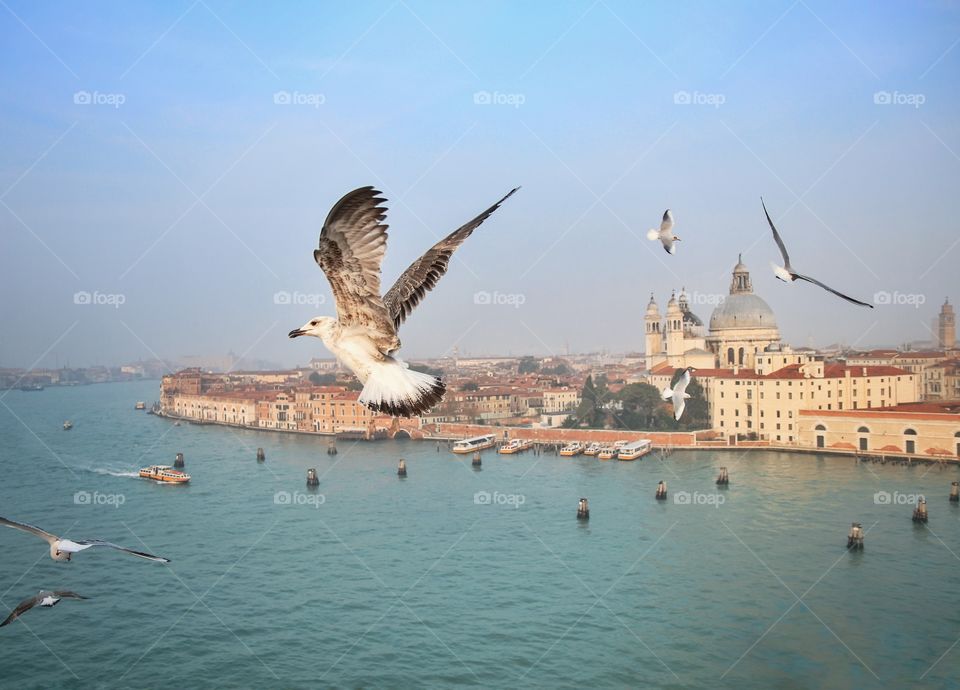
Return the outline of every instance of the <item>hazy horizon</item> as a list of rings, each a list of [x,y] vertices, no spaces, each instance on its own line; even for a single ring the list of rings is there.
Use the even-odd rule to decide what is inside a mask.
[[[652,291],[663,311],[673,288],[697,294],[693,309],[706,323],[741,251],[757,293],[772,306],[784,340],[796,346],[844,343],[858,347],[931,340],[930,323],[946,296],[957,302],[957,179],[960,172],[959,9],[950,2],[908,7],[807,2],[643,7],[611,1],[540,5],[383,2],[334,8],[307,3],[264,8],[208,1],[89,8],[66,2],[0,4],[0,49],[6,68],[0,76],[0,212],[4,257],[0,366],[71,366],[234,353],[287,366],[331,356],[316,339],[288,340],[286,333],[316,315],[335,313],[328,284],[311,256],[330,205],[354,187],[374,184],[388,198],[390,235],[383,271],[384,290],[419,253],[518,185],[523,187],[458,250],[448,273],[400,330],[404,359],[439,357],[456,345],[463,354],[547,354],[643,351],[643,313]],[[871,310],[855,307],[809,284],[780,284],[768,266],[779,257],[759,204],[762,195],[798,268],[857,298],[894,301]],[[672,258],[644,236],[671,207],[682,242]]]

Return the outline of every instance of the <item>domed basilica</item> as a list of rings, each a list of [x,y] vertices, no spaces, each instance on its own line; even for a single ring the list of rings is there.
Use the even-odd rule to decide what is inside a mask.
[[[662,317],[652,294],[645,315],[645,340],[646,366],[648,371],[663,363],[676,368],[690,366],[702,369],[743,367],[754,368],[758,353],[779,347],[780,335],[773,312],[767,303],[753,292],[750,274],[741,257],[733,270],[729,293],[714,310],[709,321],[709,330],[705,334],[702,320],[690,309],[688,294],[683,289],[678,297],[674,292],[667,304],[666,315]]]

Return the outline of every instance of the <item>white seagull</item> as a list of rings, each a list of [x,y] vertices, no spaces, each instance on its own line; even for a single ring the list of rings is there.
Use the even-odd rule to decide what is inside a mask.
[[[873,308],[873,305],[860,301],[842,293],[811,277],[795,272],[791,266],[789,256],[782,239],[771,219],[763,201],[761,197],[761,202],[775,241],[778,246],[785,266],[779,266],[771,262],[771,266],[777,278],[785,282],[792,282],[798,279],[812,283],[852,303],[862,306]]]
[[[70,561],[72,554],[93,547],[107,547],[127,553],[141,558],[166,563],[170,563],[169,559],[125,548],[109,542],[98,540],[82,540],[74,541],[56,536],[34,526],[13,521],[0,517],[0,524],[33,534],[48,542],[50,546],[50,557],[56,561]]]
[[[663,390],[662,396],[665,401],[672,401],[674,412],[675,420],[679,421],[685,409],[685,400],[692,397],[685,392],[691,380],[691,375],[694,370],[694,367],[687,367],[684,372],[672,388],[668,387]]]
[[[335,204],[325,220],[314,257],[329,281],[336,304],[337,317],[318,316],[288,334],[290,338],[306,335],[320,338],[328,349],[355,374],[364,385],[359,401],[374,411],[407,417],[425,412],[442,399],[446,387],[439,378],[409,369],[406,363],[393,355],[402,346],[397,332],[400,325],[446,272],[452,254],[502,203],[520,188],[514,189],[492,206],[436,244],[407,268],[388,292],[381,297],[381,263],[386,249],[387,225],[382,222],[387,212],[379,191],[367,186],[348,193]]]
[[[73,599],[87,599],[88,597],[82,596],[70,591],[52,591],[42,590],[36,595],[28,598],[19,603],[16,607],[0,625],[0,627],[6,626],[19,618],[22,614],[36,606],[45,607],[52,607],[59,603],[62,599],[68,598]]]
[[[652,241],[659,240],[662,244],[665,251],[672,255],[676,253],[676,249],[675,242],[681,241],[679,237],[673,234],[674,219],[669,208],[664,212],[659,231],[655,229],[648,230],[647,235],[648,239]]]

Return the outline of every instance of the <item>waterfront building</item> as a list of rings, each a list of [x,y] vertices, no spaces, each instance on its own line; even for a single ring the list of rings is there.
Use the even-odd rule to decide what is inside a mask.
[[[946,402],[918,402],[868,410],[801,410],[798,420],[799,444],[804,447],[854,451],[876,455],[906,455],[921,454],[928,457],[954,458],[960,455],[960,401]]]
[[[764,374],[755,368],[701,369],[696,371],[695,379],[703,389],[708,408],[711,428],[729,436],[737,436],[785,444],[799,444],[798,418],[801,411],[853,411],[897,405],[916,401],[915,375],[905,370],[890,366],[851,366],[814,359],[809,355],[798,355],[808,361],[786,365]],[[650,374],[650,383],[661,389],[668,387],[676,369],[662,364]],[[768,354],[773,361],[774,352],[757,357],[758,362]]]

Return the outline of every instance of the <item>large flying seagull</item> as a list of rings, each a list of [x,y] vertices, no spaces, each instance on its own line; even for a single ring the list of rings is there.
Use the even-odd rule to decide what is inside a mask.
[[[56,536],[32,525],[16,522],[0,516],[0,524],[35,535],[48,542],[51,558],[56,561],[70,561],[72,554],[93,547],[107,547],[149,560],[168,563],[169,559],[125,548],[112,543],[99,540],[80,540],[74,541]]]
[[[320,338],[331,352],[356,375],[364,385],[359,401],[374,411],[406,417],[423,413],[442,399],[446,387],[439,378],[409,369],[405,363],[393,355],[402,346],[397,332],[400,325],[446,272],[453,253],[502,203],[520,188],[515,188],[492,206],[436,244],[408,267],[389,291],[381,297],[381,264],[386,249],[387,225],[382,222],[387,212],[379,191],[367,186],[348,193],[335,204],[325,220],[314,257],[329,281],[336,304],[337,318],[318,316],[288,334],[291,338],[308,335]]]
[[[761,198],[762,205],[769,225],[773,233],[774,240],[778,246],[784,262],[783,268],[771,262],[771,265],[777,278],[786,282],[791,282],[798,279],[806,281],[816,285],[852,303],[862,306],[873,308],[873,305],[860,301],[842,293],[809,276],[798,273],[794,271],[790,263],[790,259],[781,237],[767,211],[765,204]]]

